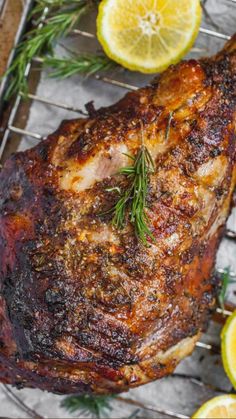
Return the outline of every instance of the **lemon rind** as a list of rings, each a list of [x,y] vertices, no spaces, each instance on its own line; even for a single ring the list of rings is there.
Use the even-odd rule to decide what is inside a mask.
[[[206,415],[212,408],[223,405],[224,406],[227,404],[221,402],[226,400],[231,401],[235,401],[236,403],[236,395],[230,394],[228,395],[223,395],[215,397],[214,398],[209,400],[200,407],[194,414],[191,418],[194,419],[204,419],[207,417]]]
[[[236,388],[236,370],[235,373],[235,378],[234,376],[228,359],[227,350],[227,335],[230,329],[230,326],[232,326],[232,322],[236,322],[236,310],[227,320],[223,328],[221,333],[222,351],[222,360],[225,371],[233,386],[235,390]]]

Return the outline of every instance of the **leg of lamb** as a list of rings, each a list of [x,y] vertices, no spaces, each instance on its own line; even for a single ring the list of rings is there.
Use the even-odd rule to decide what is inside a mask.
[[[151,381],[171,373],[181,359],[191,353],[208,320],[209,314],[215,303],[217,284],[213,274],[216,253],[231,206],[236,180],[235,156],[236,126],[236,37],[233,38],[219,54],[210,59],[184,61],[171,67],[149,86],[128,94],[115,105],[92,112],[89,118],[63,122],[58,130],[32,149],[13,155],[5,164],[0,176],[0,381],[20,386],[31,386],[59,393],[116,393]],[[146,211],[152,236],[147,237],[148,245],[139,239],[127,213],[123,229],[118,229],[112,222],[111,210],[117,202],[118,193],[127,187],[128,178],[117,171],[131,164],[129,155],[136,156],[140,146],[140,136],[151,154],[154,164],[154,172],[149,174]]]

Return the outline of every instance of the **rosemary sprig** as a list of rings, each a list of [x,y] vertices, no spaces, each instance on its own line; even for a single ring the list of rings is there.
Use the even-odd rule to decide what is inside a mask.
[[[150,174],[154,172],[154,163],[149,151],[142,141],[142,144],[135,157],[127,155],[133,162],[133,165],[120,169],[118,173],[127,177],[130,184],[127,190],[123,192],[115,205],[109,212],[113,212],[113,218],[112,223],[116,228],[121,229],[125,226],[126,213],[128,215],[128,219],[134,227],[136,236],[143,244],[147,245],[147,240],[148,236],[153,242],[155,239],[148,226],[150,221],[146,213],[149,178]]]
[[[102,70],[105,71],[110,69],[115,66],[115,63],[103,54],[96,55],[92,54],[81,54],[72,58],[66,58],[62,59],[55,57],[46,57],[44,60],[44,66],[52,68],[54,70],[50,73],[50,77],[58,77],[62,79],[69,77],[77,73],[84,74],[89,76],[93,74]]]
[[[225,299],[226,299],[228,288],[230,284],[235,283],[235,280],[232,279],[230,275],[230,269],[228,266],[223,273],[221,275],[221,285],[220,292],[218,296],[218,300],[221,308],[224,310]]]
[[[36,56],[46,52],[51,53],[54,42],[61,37],[66,35],[75,26],[76,26],[82,16],[90,10],[92,2],[87,0],[76,0],[72,1],[66,0],[38,0],[36,5],[32,12],[32,15],[43,14],[45,7],[48,7],[47,20],[43,25],[31,30],[26,34],[21,43],[17,46],[15,59],[5,75],[11,75],[11,77],[9,85],[5,95],[5,99],[8,100],[11,96],[20,91],[24,93],[27,91],[27,82],[25,76],[26,69],[29,62]]]
[[[73,413],[79,411],[81,415],[87,415],[89,414],[98,419],[107,415],[112,409],[110,402],[114,399],[114,396],[100,396],[83,395],[79,396],[70,396],[64,399],[61,405],[69,411],[67,412]]]

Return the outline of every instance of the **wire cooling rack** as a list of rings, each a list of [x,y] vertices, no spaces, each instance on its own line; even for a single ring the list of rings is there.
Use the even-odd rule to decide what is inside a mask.
[[[26,98],[33,102],[39,102],[43,104],[73,112],[83,116],[87,115],[86,109],[81,109],[69,104],[54,101],[42,96],[30,92],[26,96],[19,93],[15,100],[10,112],[8,121],[0,145],[0,161],[5,159],[6,149],[13,140],[12,134],[22,136],[33,137],[36,141],[40,141],[43,137],[39,132],[35,132],[16,125],[17,117],[20,109]],[[167,409],[158,408],[153,405],[136,400],[132,398],[119,396],[116,400],[127,405],[132,406],[135,410],[132,417],[138,416],[140,412],[146,411],[156,414],[179,419],[188,419],[189,416]],[[39,414],[26,403],[22,401],[19,395],[9,386],[1,385],[2,391],[6,393],[9,399],[23,412],[30,418],[45,419]],[[215,24],[206,8],[207,0],[202,1],[203,9],[212,28],[200,27],[200,33],[204,36],[219,39],[226,41],[230,39],[230,35],[220,31]],[[138,89],[137,85],[130,84],[112,77],[105,75],[97,74],[93,76],[99,82],[115,86],[126,91],[134,91]],[[217,388],[202,382],[201,378],[189,375],[175,373],[171,376],[181,377],[201,387],[210,387],[217,391],[222,391]],[[219,352],[220,348],[213,344],[200,341],[196,343],[197,348],[213,352]],[[72,35],[90,39],[96,38],[93,33],[79,29],[74,29]],[[220,321],[224,321],[226,317],[232,314],[232,309],[222,309],[218,307],[214,316],[220,316]],[[35,57],[34,61],[28,64],[25,74],[26,79],[32,77],[32,68],[35,63],[40,64],[41,60],[40,57]],[[226,237],[231,240],[236,241],[236,232],[231,230],[226,230]],[[236,0],[224,0],[228,3],[236,17]],[[43,25],[47,16],[48,9],[45,8],[40,21],[39,25]],[[25,6],[26,8],[24,19],[25,19],[32,2],[26,0]],[[8,0],[0,0],[0,16],[5,4]],[[231,278],[236,279],[236,272],[230,271]],[[217,271],[220,275],[224,272],[224,268],[218,268]],[[21,25],[21,31],[24,24],[24,20]],[[14,145],[9,148],[14,150]],[[4,80],[4,85],[8,81]],[[9,65],[12,58],[9,61]]]

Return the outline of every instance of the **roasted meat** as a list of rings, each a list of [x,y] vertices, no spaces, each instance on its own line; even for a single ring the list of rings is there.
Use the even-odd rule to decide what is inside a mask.
[[[115,105],[92,112],[89,118],[63,122],[58,130],[31,150],[14,154],[5,164],[0,176],[0,282],[1,286],[0,321],[0,381],[18,386],[30,386],[60,393],[86,392],[103,393],[120,392],[170,374],[182,358],[191,353],[208,319],[215,302],[217,282],[213,273],[216,253],[230,209],[236,181],[235,159],[236,121],[236,37],[233,37],[221,53],[211,59],[185,61],[170,68],[149,86],[128,94]],[[147,213],[155,240],[145,245],[136,237],[133,225],[127,220],[124,229],[118,230],[111,222],[112,215],[109,211],[117,201],[117,186],[123,191],[127,186],[127,178],[116,173],[129,162],[128,153],[134,156],[140,146],[140,131],[155,163],[155,172],[150,175]]]

